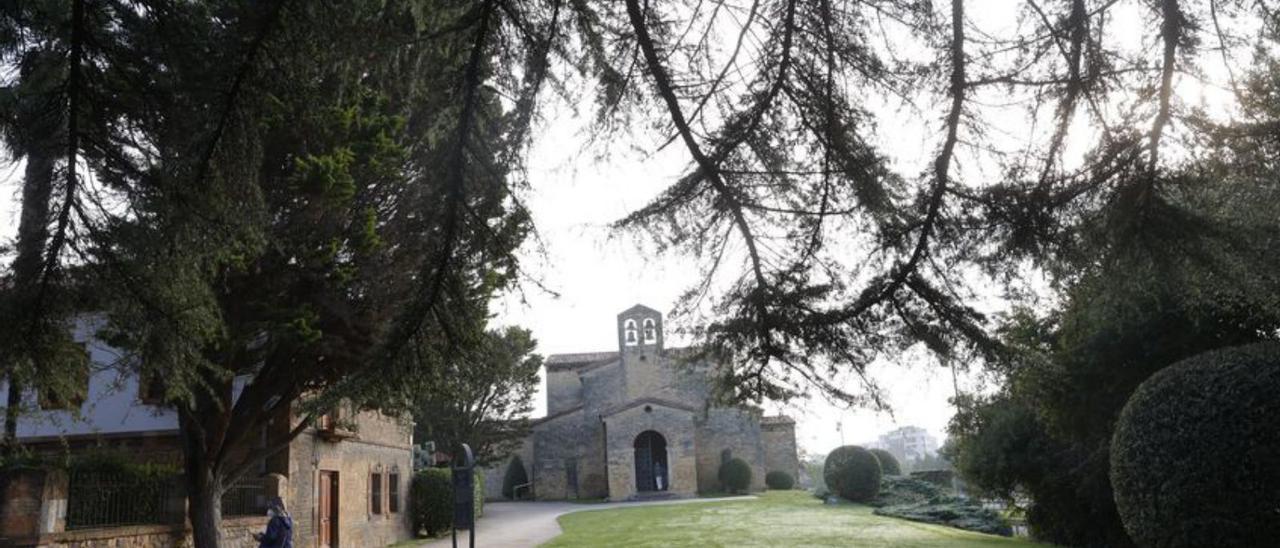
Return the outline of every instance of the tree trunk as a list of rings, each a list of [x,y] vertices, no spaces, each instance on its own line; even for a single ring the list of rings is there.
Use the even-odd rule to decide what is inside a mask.
[[[43,153],[39,147],[33,147],[27,158],[22,197],[22,207],[17,242],[17,255],[13,263],[14,279],[13,293],[15,297],[16,310],[28,312],[19,315],[22,324],[27,325],[32,319],[27,317],[27,313],[35,314],[41,311],[30,310],[24,305],[34,292],[44,264],[44,253],[48,238],[48,228],[54,166],[53,156]],[[25,388],[24,376],[20,370],[21,364],[27,361],[26,352],[8,352],[9,363],[2,365],[9,384],[4,421],[4,445],[7,451],[16,448],[16,433],[21,403],[21,395]]]
[[[221,501],[225,486],[219,464],[218,452],[211,447],[210,428],[215,421],[207,420],[219,412],[211,406],[207,393],[196,396],[191,408],[179,407],[178,412],[183,455],[184,476],[188,506],[187,514],[191,525],[194,548],[221,548],[223,541],[221,529]]]
[[[188,514],[192,529],[193,544],[195,548],[219,548],[224,544],[220,526],[222,519],[221,512],[222,484],[213,476],[211,469],[202,474],[187,474],[188,504]],[[192,466],[187,466],[189,472]]]

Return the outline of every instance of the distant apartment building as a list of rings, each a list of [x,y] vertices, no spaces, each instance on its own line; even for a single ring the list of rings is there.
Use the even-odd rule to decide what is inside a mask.
[[[901,461],[908,462],[919,460],[931,455],[936,454],[938,446],[938,440],[923,428],[915,426],[905,426],[881,435],[873,445],[878,448],[888,451]]]

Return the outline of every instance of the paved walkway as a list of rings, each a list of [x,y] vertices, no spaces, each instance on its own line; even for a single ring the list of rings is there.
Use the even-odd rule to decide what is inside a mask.
[[[574,512],[654,505],[699,503],[731,500],[754,499],[754,495],[737,497],[681,499],[646,502],[619,502],[595,504],[580,504],[564,502],[493,502],[485,504],[483,518],[478,521],[477,547],[492,548],[518,548],[533,547],[551,540],[562,532],[557,520],[559,516]],[[451,537],[422,542],[417,548],[444,548],[452,546]],[[466,532],[459,531],[458,546],[468,546]]]

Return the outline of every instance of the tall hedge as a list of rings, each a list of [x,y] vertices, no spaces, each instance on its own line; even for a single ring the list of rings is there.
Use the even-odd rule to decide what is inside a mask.
[[[429,468],[416,473],[411,486],[412,520],[414,530],[424,532],[429,536],[436,536],[450,529],[452,522],[452,489],[451,470],[444,468]]]
[[[880,488],[882,473],[879,461],[872,453],[859,446],[843,446],[834,450],[828,455],[824,465],[824,480],[828,488],[834,493],[851,501],[860,502],[871,501],[878,493]]]
[[[722,463],[718,473],[718,477],[724,489],[730,493],[739,493],[747,491],[750,486],[752,477],[752,471],[750,465],[744,460],[740,458],[732,458]]]
[[[1262,343],[1213,351],[1188,358],[1153,375],[1136,390],[1121,412],[1112,442],[1110,473],[1116,504],[1127,532],[1138,545],[1169,547],[1216,546],[1275,546],[1280,540],[1280,406],[1280,343]]]
[[[901,476],[902,472],[900,464],[893,454],[883,449],[871,449],[870,451],[877,459],[880,464],[883,475],[894,476]]]
[[[411,500],[412,523],[415,532],[424,532],[429,536],[435,536],[449,531],[452,526],[453,508],[452,470],[448,468],[428,468],[415,474],[411,486],[410,494]],[[483,517],[484,499],[484,476],[479,470],[475,470],[473,481],[475,501],[475,520]]]
[[[510,500],[515,498],[514,491],[516,487],[528,483],[528,476],[522,461],[519,455],[514,455],[510,461],[505,471],[502,488],[502,493],[503,497]],[[522,492],[527,494],[528,488],[526,487]]]

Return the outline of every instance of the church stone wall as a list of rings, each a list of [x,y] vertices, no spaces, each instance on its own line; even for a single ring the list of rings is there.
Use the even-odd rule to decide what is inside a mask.
[[[635,440],[643,431],[652,430],[661,434],[666,443],[670,487],[667,492],[680,496],[694,496],[698,491],[696,447],[696,435],[691,412],[659,405],[637,405],[606,418],[608,482],[610,500],[626,500],[636,496],[635,457]]]
[[[539,500],[582,498],[581,479],[583,472],[580,461],[585,448],[581,440],[592,438],[591,430],[600,428],[597,421],[588,420],[582,411],[578,410],[535,426],[534,449],[535,460],[532,464],[532,477],[535,495]]]
[[[572,369],[549,370],[547,376],[547,412],[549,416],[572,408],[582,403],[583,389],[577,370]]]
[[[761,439],[761,428],[759,422],[759,413],[753,410],[738,408],[715,407],[709,409],[698,430],[698,440],[699,452],[697,457],[698,467],[699,490],[705,492],[723,491],[718,478],[719,470],[724,454],[727,449],[731,457],[741,458],[751,466],[752,474],[751,491],[764,489],[765,452]]]
[[[766,471],[780,470],[790,474],[792,478],[798,481],[799,475],[799,465],[795,435],[794,422],[767,422],[762,425],[763,442],[765,449],[765,465]]]
[[[662,313],[638,304],[617,316],[618,352],[555,355],[548,359],[547,390],[548,419],[536,425],[526,449],[532,455],[525,459],[538,499],[591,498],[605,497],[622,501],[635,495],[634,444],[636,436],[648,428],[659,432],[668,442],[672,493],[687,497],[699,491],[721,491],[717,478],[723,450],[748,462],[753,470],[752,490],[763,490],[765,473],[776,468],[798,471],[793,430],[771,429],[766,439],[758,409],[739,407],[716,407],[709,405],[715,368],[714,363],[685,361],[687,350],[663,348]]]

